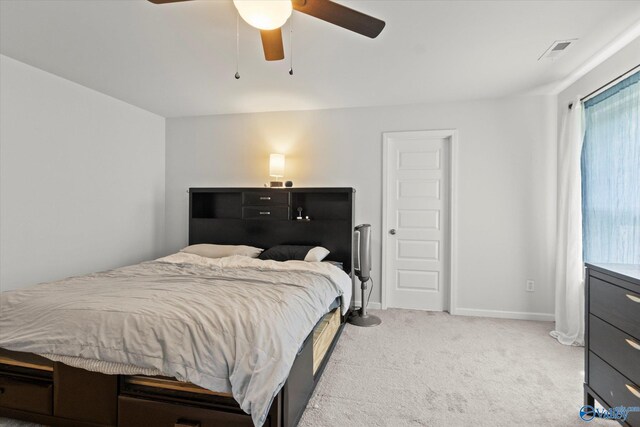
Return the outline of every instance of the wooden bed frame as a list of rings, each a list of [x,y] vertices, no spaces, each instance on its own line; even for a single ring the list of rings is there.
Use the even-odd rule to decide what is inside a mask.
[[[179,382],[172,378],[116,375],[107,375],[71,367],[33,354],[13,352],[0,349],[0,416],[55,426],[78,427],[119,426],[198,427],[253,426],[251,417],[243,412],[235,400],[228,394],[212,392],[192,384]],[[265,248],[281,244],[321,245],[332,251],[327,260],[341,262],[345,270],[353,277],[352,256],[352,235],[354,224],[354,190],[350,188],[303,188],[297,189],[229,188],[191,188],[190,193],[189,243],[246,244]],[[323,317],[306,339],[295,360],[285,384],[272,403],[265,427],[292,427],[297,425],[343,330],[346,322],[338,307]],[[298,208],[302,208],[303,217],[309,216],[309,220],[297,220]]]

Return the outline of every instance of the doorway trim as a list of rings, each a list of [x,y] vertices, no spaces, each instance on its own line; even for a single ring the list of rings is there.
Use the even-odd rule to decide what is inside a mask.
[[[446,138],[450,144],[449,157],[449,213],[450,217],[449,226],[449,277],[448,304],[448,312],[453,315],[457,315],[457,289],[458,271],[457,252],[458,208],[457,195],[458,155],[458,133],[456,129],[383,132],[382,179],[382,247],[381,280],[381,308],[386,310],[389,299],[388,293],[390,289],[386,282],[386,262],[384,258],[387,252],[388,236],[386,232],[387,223],[388,175],[387,163],[389,155],[389,140],[393,137],[402,137],[407,139],[430,138]]]

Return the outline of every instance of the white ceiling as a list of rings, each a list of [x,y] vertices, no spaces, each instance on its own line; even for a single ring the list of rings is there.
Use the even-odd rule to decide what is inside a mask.
[[[230,113],[442,102],[464,99],[493,98],[531,92],[568,76],[573,71],[640,19],[640,1],[340,1],[351,7],[385,20],[388,25],[374,41],[294,11],[294,77],[288,75],[289,61],[264,62],[258,31],[241,22],[240,80],[235,81],[235,10],[230,0],[188,2],[157,6],[144,0],[86,0],[82,1],[0,0],[0,49],[1,53],[166,117]],[[554,40],[579,38],[564,55],[554,61],[537,59]],[[288,36],[284,48],[289,56]]]

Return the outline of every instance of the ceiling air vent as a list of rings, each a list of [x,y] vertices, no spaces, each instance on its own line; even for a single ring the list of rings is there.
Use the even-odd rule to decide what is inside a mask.
[[[570,45],[578,39],[571,39],[569,40],[564,40],[554,41],[551,45],[538,59],[539,60],[545,58],[554,59],[563,54]]]

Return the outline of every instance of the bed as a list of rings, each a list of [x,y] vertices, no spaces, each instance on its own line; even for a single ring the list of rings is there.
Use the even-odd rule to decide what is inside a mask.
[[[292,426],[296,425],[340,335],[349,309],[353,283],[352,266],[353,188],[335,188],[274,190],[256,189],[207,189],[190,189],[189,243],[244,244],[265,248],[282,244],[323,246],[329,250],[332,263],[296,261],[285,262],[263,261],[240,255],[216,259],[181,252],[154,261],[3,294],[3,310],[0,321],[0,415],[52,425],[71,426],[200,426],[245,425]],[[300,207],[310,219],[298,220],[290,212]]]

